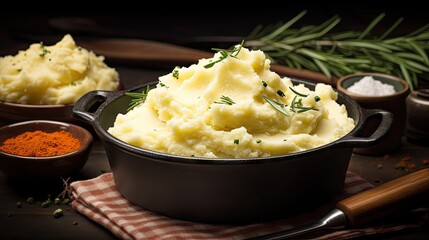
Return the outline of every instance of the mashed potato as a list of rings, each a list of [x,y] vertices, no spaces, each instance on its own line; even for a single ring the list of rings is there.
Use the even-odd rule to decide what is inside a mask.
[[[42,44],[32,44],[26,51],[21,51],[15,56],[6,56],[0,59],[0,100],[6,102],[29,104],[73,104],[84,94],[92,90],[117,90],[119,83],[119,77],[115,69],[110,68],[103,62],[104,58],[77,46],[70,35],[66,35],[61,41],[52,46],[45,46]]]
[[[187,68],[175,68],[172,73],[160,77],[157,87],[149,91],[145,102],[127,113],[118,115],[114,124],[107,132],[125,142],[143,148],[184,156],[239,158],[259,157],[286,154],[316,147],[332,142],[350,132],[355,127],[353,119],[349,118],[345,106],[336,103],[337,95],[330,85],[320,84],[312,91],[301,84],[294,86],[289,78],[283,78],[270,70],[270,62],[261,51],[250,51],[245,48],[236,47],[236,51],[225,58],[217,52],[212,59],[203,59]]]

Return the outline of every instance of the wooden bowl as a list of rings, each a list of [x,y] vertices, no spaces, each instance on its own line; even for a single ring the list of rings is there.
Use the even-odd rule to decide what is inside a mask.
[[[38,120],[38,119],[58,121],[71,122],[78,121],[73,117],[72,112],[73,105],[63,105],[59,104],[51,105],[38,105],[24,104],[4,102],[0,102],[0,121],[6,123],[12,123],[22,121]]]
[[[66,122],[79,125],[85,127],[90,126],[87,124],[83,124],[84,122],[77,119],[73,117],[73,113],[72,111],[74,104],[42,104],[38,105],[36,104],[25,104],[9,102],[0,101],[0,126],[7,124],[10,124],[22,121],[41,120],[50,120],[55,121]],[[115,91],[119,91],[123,89],[123,85],[120,80],[118,87]]]
[[[46,157],[30,157],[11,154],[0,151],[0,170],[6,175],[10,177],[45,177],[47,178],[60,176],[65,177],[69,176],[79,171],[85,164],[89,156],[93,141],[93,137],[91,133],[84,128],[73,124],[55,121],[41,120],[35,120],[33,121],[28,121],[7,125],[0,128],[0,145],[2,145],[5,140],[19,135],[25,132],[38,130],[46,132],[53,132],[63,130],[70,132],[72,136],[80,141],[80,148],[77,150],[66,154]]]

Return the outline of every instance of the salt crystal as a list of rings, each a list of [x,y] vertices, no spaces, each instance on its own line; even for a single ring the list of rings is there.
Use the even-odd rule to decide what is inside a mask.
[[[379,96],[390,95],[395,93],[394,87],[392,85],[383,83],[380,81],[376,80],[371,76],[366,76],[361,79],[348,88],[347,89],[348,91],[359,94],[373,96]]]

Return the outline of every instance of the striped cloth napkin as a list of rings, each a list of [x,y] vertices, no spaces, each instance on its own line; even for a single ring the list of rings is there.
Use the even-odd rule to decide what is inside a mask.
[[[118,237],[122,239],[204,239],[220,239],[224,240],[245,239],[254,237],[291,228],[306,222],[310,219],[314,220],[324,215],[326,211],[317,216],[311,216],[311,214],[305,214],[289,219],[279,220],[263,223],[240,225],[214,225],[174,219],[147,211],[127,201],[117,190],[113,178],[112,173],[105,173],[96,178],[87,180],[74,182],[70,185],[74,199],[72,203],[72,207],[82,214],[105,227]],[[343,239],[389,231],[389,229],[384,226],[382,230],[375,228],[339,231],[331,232],[322,236],[318,235],[315,239]],[[344,196],[349,196],[357,193],[374,186],[356,174],[348,171],[345,181]],[[391,231],[403,229],[404,225],[402,228],[391,229]]]

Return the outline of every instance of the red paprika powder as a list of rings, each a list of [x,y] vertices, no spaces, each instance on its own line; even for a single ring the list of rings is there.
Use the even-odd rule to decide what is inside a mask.
[[[80,141],[72,136],[71,133],[64,130],[60,131],[50,133],[42,131],[25,132],[15,137],[7,139],[2,143],[4,144],[0,146],[0,150],[6,153],[23,156],[35,157],[56,156],[65,154],[80,149]]]

